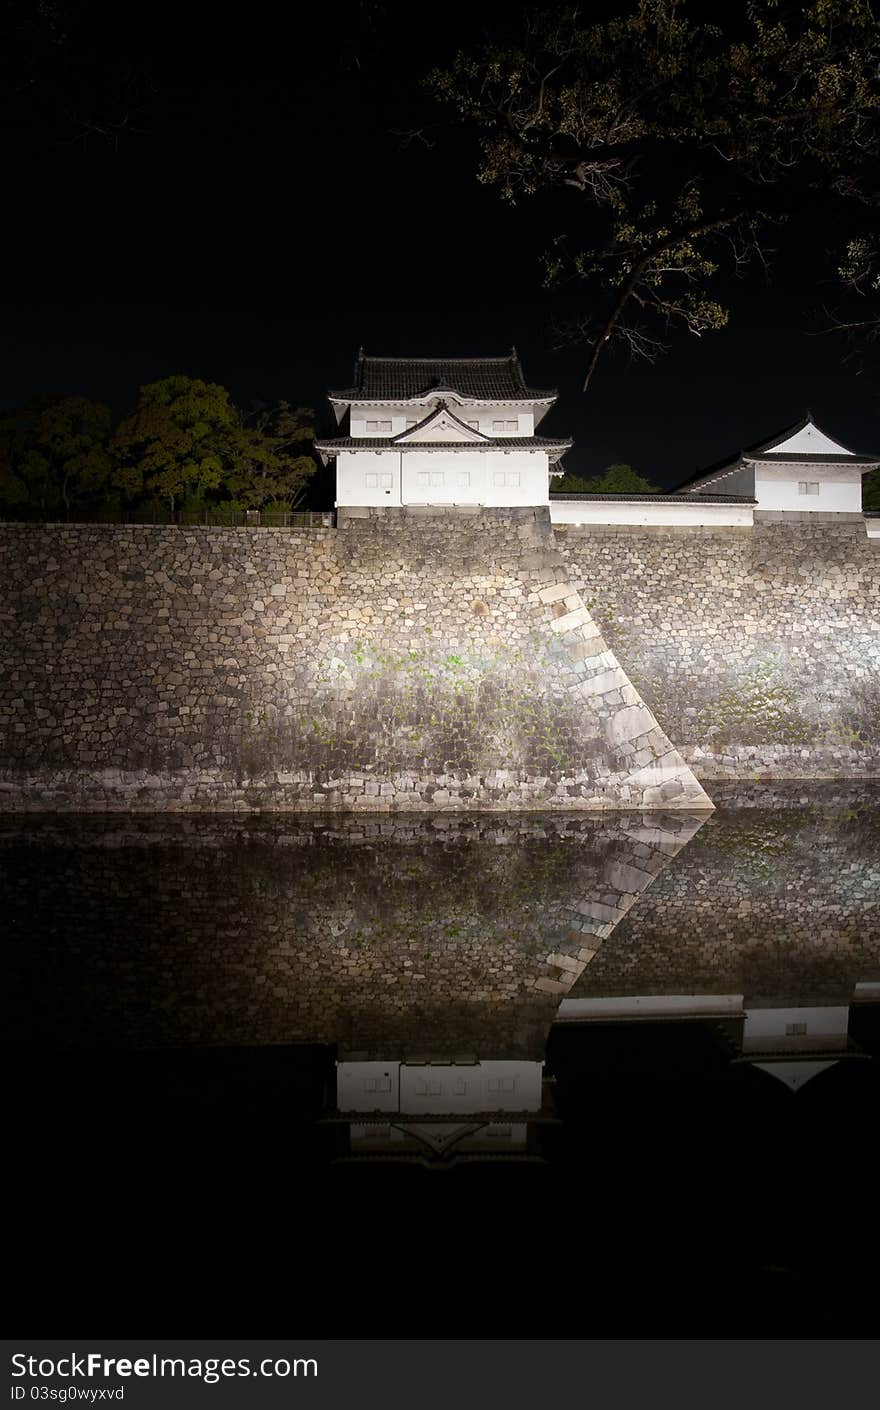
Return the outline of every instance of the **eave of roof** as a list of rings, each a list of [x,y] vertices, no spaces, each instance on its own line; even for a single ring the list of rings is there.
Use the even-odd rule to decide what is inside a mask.
[[[797,421],[770,436],[721,459],[695,472],[673,488],[678,491],[711,478],[720,478],[741,468],[746,461],[773,464],[786,464],[794,462],[863,465],[872,466],[880,463],[880,457],[864,456],[852,451],[844,455],[788,454],[782,456],[765,454],[811,425],[826,435],[808,412]]]
[[[427,401],[436,396],[446,396],[453,395],[470,404],[483,405],[514,405],[522,402],[551,404],[558,399],[558,391],[554,389],[540,389],[524,388],[519,395],[482,397],[463,392],[453,387],[438,385],[417,394],[380,397],[367,395],[357,389],[349,389],[342,391],[332,391],[327,393],[328,400],[332,403],[338,402],[345,405],[388,406]]]
[[[880,464],[880,457],[862,456],[852,452],[843,455],[814,453],[768,454],[744,453],[743,458],[745,462],[766,465],[786,465],[796,463],[805,463],[858,466],[875,466]]]
[[[686,498],[676,493],[662,494],[607,493],[551,493],[550,501],[609,502],[636,502],[672,504],[691,503],[698,505],[715,504],[754,505],[758,502],[753,498],[745,496],[690,493]]]
[[[406,442],[397,437],[344,437],[315,441],[315,449],[330,450],[375,451],[384,450],[411,450],[415,451],[427,449],[456,450],[524,449],[545,451],[551,448],[562,450],[569,450],[574,442],[566,438],[546,438],[537,436],[489,438],[481,435],[479,440],[460,441]]]

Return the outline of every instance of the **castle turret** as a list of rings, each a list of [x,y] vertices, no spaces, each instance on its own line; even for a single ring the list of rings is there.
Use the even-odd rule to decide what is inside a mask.
[[[569,439],[538,436],[534,430],[555,402],[557,393],[528,388],[514,349],[507,357],[442,359],[369,357],[359,353],[352,388],[328,394],[343,435],[315,443],[325,463],[337,459],[337,507],[440,506],[547,506],[551,476],[563,473],[559,462],[572,443]]]

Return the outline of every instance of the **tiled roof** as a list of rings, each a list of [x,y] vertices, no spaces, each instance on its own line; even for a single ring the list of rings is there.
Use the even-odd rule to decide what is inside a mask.
[[[329,393],[331,400],[403,401],[420,398],[433,393],[452,392],[469,399],[486,401],[544,399],[556,398],[555,391],[530,389],[526,386],[517,354],[514,349],[508,356],[485,358],[394,358],[365,356],[362,351],[355,365],[353,386],[346,390]]]
[[[676,491],[685,489],[710,477],[731,473],[739,469],[744,458],[778,464],[781,456],[767,454],[811,424],[816,425],[808,411],[805,416],[778,432],[696,471],[677,485]],[[877,462],[878,457],[862,456],[854,451],[839,455],[832,453],[823,454],[803,453],[792,454],[791,461],[833,464],[868,464]]]
[[[371,436],[362,438],[344,437],[315,441],[315,450],[333,455],[343,450],[374,451],[384,450],[409,451],[433,450],[454,451],[513,450],[538,450],[549,454],[551,458],[564,453],[571,448],[573,441],[569,439],[554,439],[536,436],[486,438],[469,441],[402,441],[398,438]]]
[[[664,494],[606,493],[551,493],[550,497],[551,501],[612,502],[623,502],[642,501],[649,503],[681,504],[682,496],[676,493]],[[687,502],[697,504],[730,504],[751,505],[756,503],[755,499],[746,496],[692,493],[687,496]]]

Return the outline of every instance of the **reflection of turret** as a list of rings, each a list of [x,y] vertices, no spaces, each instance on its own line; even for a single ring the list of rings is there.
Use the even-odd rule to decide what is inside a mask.
[[[346,1061],[337,1063],[337,1122],[340,1127],[341,1157],[365,1155],[430,1160],[492,1155],[525,1156],[536,1153],[535,1125],[554,1120],[545,1088],[542,1062],[523,1060],[486,1060],[470,1062],[408,1062]],[[348,1148],[343,1137],[348,1126]]]
[[[760,997],[748,998],[740,994],[670,994],[605,996],[598,998],[575,997],[563,1000],[557,1014],[557,1029],[580,1025],[604,1027],[607,1049],[626,1041],[626,1033],[633,1033],[633,1025],[676,1025],[681,1028],[702,1025],[722,1038],[734,1066],[747,1065],[778,1079],[795,1092],[810,1080],[841,1062],[866,1061],[874,1050],[880,1022],[880,984],[872,981],[856,983],[850,1004],[836,1002],[808,1005],[763,1002]]]

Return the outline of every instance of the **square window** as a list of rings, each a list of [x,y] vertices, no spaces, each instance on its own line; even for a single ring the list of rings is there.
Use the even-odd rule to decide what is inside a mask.
[[[374,420],[366,420],[366,430],[369,432],[377,432],[379,425],[378,421]]]
[[[799,494],[804,495],[819,495],[819,482],[799,482],[798,487]]]
[[[469,420],[466,424],[472,429],[479,430],[479,421],[473,420]]]
[[[515,432],[519,430],[518,420],[508,420],[505,424],[505,429],[509,432]]]
[[[503,432],[505,428],[505,422],[502,420],[493,420],[492,425],[493,432]]]
[[[435,487],[440,487],[444,485],[445,479],[445,473],[440,471],[432,471],[430,474],[430,484]]]
[[[365,477],[365,484],[367,488],[374,488],[378,487],[378,474],[375,472],[366,472]]]
[[[430,476],[428,471],[419,471],[417,475],[417,480],[419,487],[428,487],[430,484]]]
[[[515,1089],[515,1079],[510,1077],[498,1077],[488,1079],[488,1091],[491,1093],[512,1093]]]
[[[496,470],[497,471],[493,471],[493,486],[499,487],[500,486],[504,486],[505,482],[505,472]]]
[[[390,433],[392,429],[392,420],[381,420],[376,423],[379,431],[383,433],[387,432]]]
[[[379,479],[379,483],[382,488],[391,488],[393,484],[393,476],[391,472],[381,472]]]

